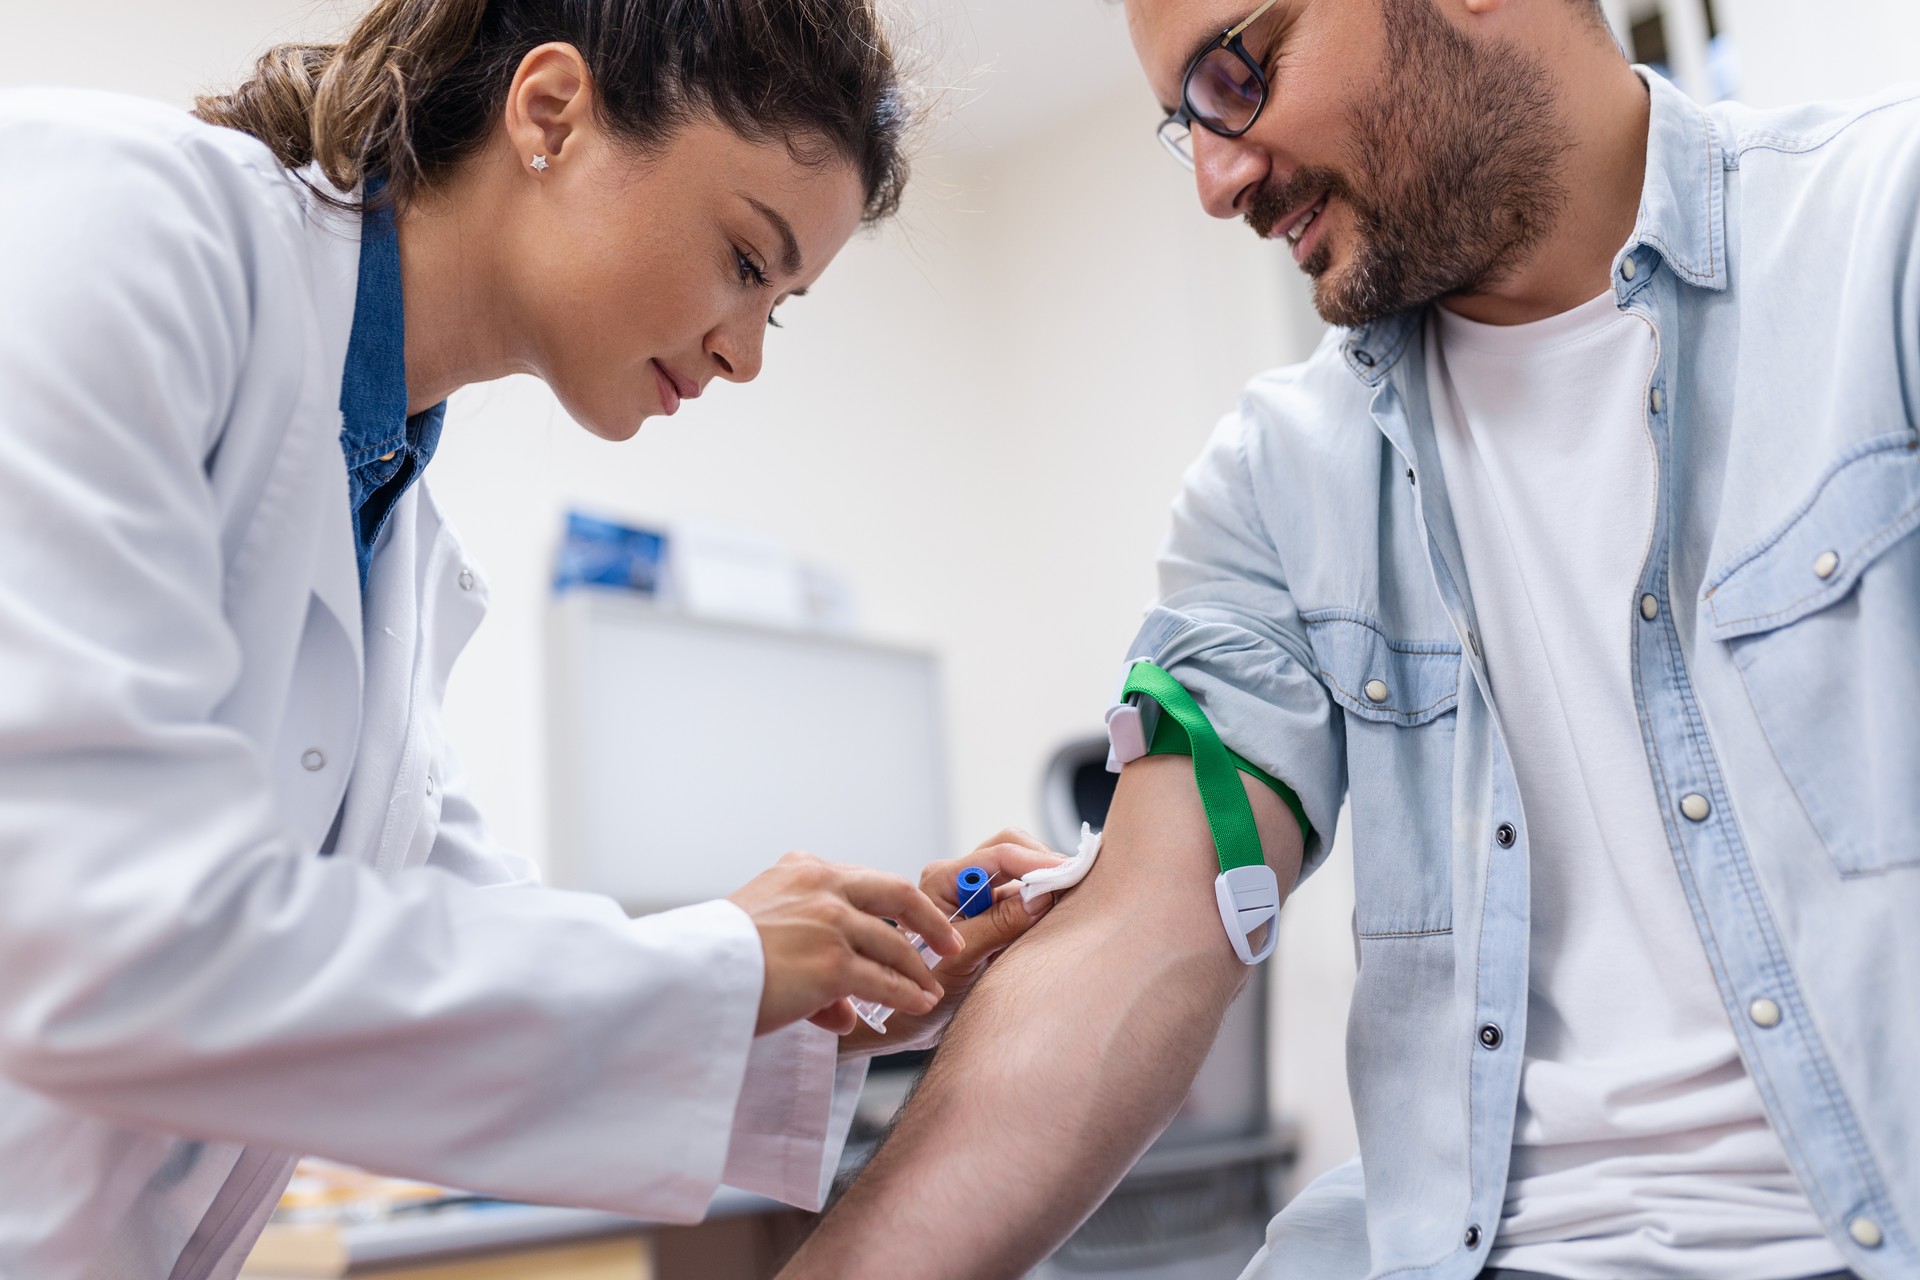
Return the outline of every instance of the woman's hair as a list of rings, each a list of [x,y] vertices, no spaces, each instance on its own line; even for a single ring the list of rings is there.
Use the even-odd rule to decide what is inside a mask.
[[[404,204],[486,143],[524,54],[544,42],[564,42],[579,51],[593,79],[600,116],[615,135],[645,151],[665,145],[682,126],[699,118],[717,122],[756,142],[783,142],[802,164],[851,163],[863,182],[866,222],[880,221],[897,211],[908,175],[905,139],[909,118],[895,57],[872,0],[377,0],[341,44],[281,44],[260,57],[252,77],[229,94],[198,97],[196,116],[259,137],[289,169],[315,162],[335,188],[349,191],[372,175],[385,182],[379,199]]]

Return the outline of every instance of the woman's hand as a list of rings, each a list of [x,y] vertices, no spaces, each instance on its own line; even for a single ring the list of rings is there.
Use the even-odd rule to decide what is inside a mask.
[[[1027,832],[1010,828],[989,839],[965,857],[932,863],[922,872],[921,889],[948,916],[959,908],[957,876],[967,866],[980,866],[991,875],[995,905],[977,917],[953,920],[965,945],[957,955],[949,955],[931,972],[946,993],[931,1009],[897,1006],[884,1034],[873,1031],[843,1004],[813,1019],[820,1025],[842,1032],[841,1054],[857,1056],[925,1048],[935,1044],[958,1003],[992,958],[1026,932],[1052,906],[1052,893],[1025,904],[1013,879],[1061,863],[1065,859]]]
[[[846,997],[879,1001],[907,1012],[932,1012],[943,994],[941,984],[890,918],[916,931],[942,956],[960,956],[964,940],[945,919],[954,907],[940,905],[900,877],[867,868],[831,863],[804,853],[790,853],[727,899],[748,913],[760,935],[766,972],[755,1034],[762,1035],[808,1017],[837,1032],[856,1019]]]

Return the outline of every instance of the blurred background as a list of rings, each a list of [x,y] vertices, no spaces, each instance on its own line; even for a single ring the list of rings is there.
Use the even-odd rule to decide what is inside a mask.
[[[492,587],[492,614],[455,671],[446,718],[498,837],[578,883],[619,881],[621,856],[641,872],[705,856],[666,825],[653,847],[638,839],[573,861],[582,815],[625,777],[629,807],[682,784],[650,771],[645,715],[591,714],[600,667],[645,649],[661,618],[557,600],[554,568],[569,511],[661,534],[668,583],[647,607],[708,618],[714,634],[757,644],[775,664],[831,653],[858,684],[889,662],[913,667],[904,729],[924,748],[895,775],[853,771],[836,797],[856,845],[891,820],[867,802],[875,786],[930,799],[894,842],[902,866],[965,848],[1011,822],[1060,838],[1042,783],[1061,746],[1098,731],[1136,622],[1154,592],[1153,560],[1182,471],[1249,375],[1305,356],[1321,333],[1302,280],[1282,253],[1199,211],[1190,183],[1152,138],[1159,113],[1137,76],[1119,7],[1093,0],[901,0],[897,27],[924,59],[933,120],[902,218],[853,242],[811,296],[787,306],[757,384],[726,387],[619,446],[596,441],[569,421],[540,383],[517,377],[456,395],[430,483]],[[1762,105],[1863,94],[1920,73],[1920,3],[1886,0],[1606,0],[1621,43],[1704,101],[1731,96]],[[271,42],[337,37],[361,6],[333,0],[67,0],[7,6],[0,84],[86,84],[187,104],[196,91],[232,84]],[[1345,1160],[1355,1147],[1344,1087],[1344,1015],[1352,979],[1351,880],[1339,851],[1287,907],[1260,1028],[1265,1095],[1299,1137],[1290,1185]],[[716,733],[733,744],[724,780],[749,794],[856,732],[733,699]],[[726,670],[672,664],[659,688],[623,691],[640,711],[678,686],[695,707],[725,700]],[[717,867],[719,893],[834,821],[832,813]],[[609,626],[627,637],[595,647]]]

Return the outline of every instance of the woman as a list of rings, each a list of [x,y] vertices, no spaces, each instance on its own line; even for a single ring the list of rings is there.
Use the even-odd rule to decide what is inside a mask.
[[[606,899],[541,889],[487,838],[437,726],[448,665],[480,619],[487,593],[421,485],[451,391],[515,371],[541,376],[583,427],[618,440],[720,380],[751,380],[778,303],[812,285],[857,227],[893,212],[905,177],[897,76],[868,0],[380,0],[341,45],[273,49],[247,84],[188,115],[109,97],[41,92],[0,94],[0,244],[8,262],[0,312],[0,1274],[24,1278],[231,1276],[301,1151],[506,1195],[694,1220],[721,1179],[817,1206],[863,1069],[847,996],[900,1006],[892,1043],[925,1043],[969,975],[1028,922],[1014,898],[957,934],[947,923],[957,862],[930,867],[923,885],[792,855],[726,900],[631,922]],[[1013,877],[1053,860],[1027,837],[1004,836],[969,858]],[[932,974],[883,916],[920,931],[948,960]]]

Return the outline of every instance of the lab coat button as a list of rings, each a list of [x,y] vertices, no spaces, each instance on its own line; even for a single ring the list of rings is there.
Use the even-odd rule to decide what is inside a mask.
[[[435,785],[432,777],[430,774],[425,777],[425,792],[428,797],[433,796],[435,789]]]
[[[318,749],[308,749],[301,757],[301,765],[307,772],[317,772],[324,768],[326,763],[326,758],[323,752]]]
[[[1883,1238],[1881,1230],[1875,1222],[1865,1216],[1857,1216],[1848,1223],[1848,1231],[1851,1238],[1863,1248],[1874,1249],[1881,1245]]]
[[[1500,823],[1496,830],[1495,839],[1501,848],[1511,848],[1516,841],[1517,833],[1513,825],[1509,823]]]
[[[462,568],[458,576],[458,585],[464,591],[471,591],[474,587],[476,579],[474,573],[470,568]]]
[[[1830,578],[1837,571],[1840,561],[1837,553],[1830,550],[1820,554],[1816,559],[1813,566],[1816,576],[1824,580]]]
[[[1691,793],[1681,798],[1680,807],[1683,816],[1694,822],[1704,822],[1711,813],[1710,804],[1705,797],[1696,793]]]
[[[1648,621],[1653,621],[1657,619],[1659,612],[1659,602],[1655,595],[1649,593],[1643,595],[1640,600],[1640,611],[1643,618]]]
[[[1389,696],[1389,688],[1383,681],[1375,679],[1367,682],[1364,688],[1364,693],[1369,700],[1375,703],[1384,703]]]
[[[1769,998],[1761,997],[1752,1001],[1749,1006],[1749,1016],[1756,1025],[1762,1028],[1771,1028],[1777,1026],[1782,1018],[1782,1011],[1776,1002]]]

